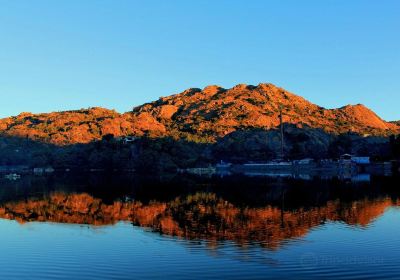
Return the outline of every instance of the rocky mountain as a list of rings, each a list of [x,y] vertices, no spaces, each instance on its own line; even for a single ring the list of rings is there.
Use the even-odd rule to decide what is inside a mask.
[[[400,128],[398,124],[384,121],[369,109],[362,105],[350,105],[337,109],[326,109],[308,101],[303,98],[271,84],[259,84],[258,86],[238,85],[230,89],[226,89],[216,86],[209,86],[203,89],[189,89],[177,95],[161,98],[157,101],[140,106],[134,109],[132,114],[136,116],[145,115],[150,116],[169,132],[189,136],[196,135],[211,141],[224,136],[234,131],[254,128],[273,129],[279,125],[279,115],[282,108],[284,123],[294,124],[299,127],[319,128],[329,133],[337,134],[349,132],[374,135],[385,135],[398,132]]]
[[[258,129],[267,130],[274,130],[279,124],[279,114],[282,109],[284,123],[291,124],[299,128],[305,127],[319,129],[330,134],[338,134],[352,132],[360,135],[385,136],[400,133],[400,122],[386,122],[369,109],[362,105],[350,105],[335,109],[326,109],[308,101],[303,98],[271,84],[261,84],[254,86],[241,84],[228,90],[218,86],[209,86],[203,89],[191,88],[181,93],[161,98],[156,101],[136,107],[130,112],[121,114],[111,110],[100,108],[94,108],[71,111],[42,114],[21,113],[20,115],[0,120],[0,133],[4,136],[14,136],[22,138],[27,138],[57,145],[64,145],[89,142],[102,139],[104,135],[124,136],[129,135],[157,137],[165,136],[197,142],[208,142],[212,143],[235,131]]]

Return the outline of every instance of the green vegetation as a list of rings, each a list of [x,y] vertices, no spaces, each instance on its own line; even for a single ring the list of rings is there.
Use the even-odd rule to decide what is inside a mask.
[[[283,107],[284,137],[284,156],[289,159],[314,158],[336,158],[345,153],[377,157],[383,159],[399,157],[398,138],[394,137],[389,141],[388,135],[400,133],[400,124],[385,122],[369,109],[361,105],[347,106],[337,109],[324,109],[304,99],[271,84],[261,84],[257,86],[239,85],[227,90],[217,86],[210,86],[203,89],[192,89],[139,106],[124,114],[101,108],[93,108],[44,114],[23,113],[14,117],[0,119],[0,165],[25,165],[31,167],[40,167],[51,166],[57,169],[79,169],[136,170],[144,172],[159,172],[187,167],[204,166],[223,160],[233,162],[264,161],[277,158],[280,154],[281,143],[279,130],[280,118],[279,108]],[[133,137],[136,141],[124,141],[124,137]]]
[[[178,168],[186,168],[214,164],[222,160],[235,163],[241,163],[250,161],[259,162],[275,159],[280,155],[280,143],[279,130],[248,129],[236,131],[221,138],[215,143],[210,143],[203,139],[193,139],[187,140],[168,137],[160,137],[156,138],[148,136],[139,137],[132,141],[127,142],[122,138],[109,134],[104,135],[100,141],[93,141],[89,143],[60,146],[24,138],[0,136],[0,166],[24,165],[30,168],[51,166],[56,169],[87,170],[93,169],[112,170],[135,170],[141,172],[155,172],[174,171]],[[354,134],[345,134],[336,136],[325,132],[307,127],[300,128],[290,125],[285,125],[285,156],[289,159],[314,158],[318,159],[327,158],[338,158],[341,154],[349,153],[374,157],[384,159],[399,157],[400,148],[400,137],[395,137],[389,142],[387,138],[365,137]]]

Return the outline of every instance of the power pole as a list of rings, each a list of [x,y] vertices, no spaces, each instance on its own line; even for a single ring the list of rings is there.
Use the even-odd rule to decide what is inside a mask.
[[[279,112],[280,126],[281,142],[281,158],[283,161],[284,157],[284,135],[283,118],[283,105],[280,105],[279,108]]]

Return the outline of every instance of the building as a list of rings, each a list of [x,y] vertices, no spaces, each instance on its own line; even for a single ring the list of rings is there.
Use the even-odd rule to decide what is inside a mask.
[[[125,138],[124,136],[123,143],[126,144],[131,143],[135,141],[136,139],[136,137],[132,136],[126,136]]]
[[[352,157],[351,161],[359,165],[366,165],[370,164],[370,157]]]
[[[132,136],[120,136],[122,137],[118,137],[114,138],[119,142],[123,142],[121,143],[126,144],[133,143],[136,139],[136,137]]]
[[[349,162],[359,165],[366,165],[370,164],[370,157],[366,157],[354,156],[350,154],[345,154],[340,157],[340,161],[344,163],[351,163]]]

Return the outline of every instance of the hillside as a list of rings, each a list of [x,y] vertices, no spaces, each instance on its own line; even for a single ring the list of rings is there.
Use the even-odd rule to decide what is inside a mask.
[[[157,101],[133,109],[133,115],[138,116],[143,114],[150,115],[165,127],[165,130],[171,133],[192,137],[193,135],[207,139],[211,141],[237,130],[242,130],[253,128],[273,129],[279,125],[279,107],[283,108],[283,121],[300,127],[307,126],[311,128],[320,128],[329,133],[337,134],[351,132],[360,134],[385,135],[399,131],[399,125],[384,121],[369,109],[362,105],[350,105],[337,109],[325,109],[283,89],[270,84],[261,84],[257,86],[239,85],[227,90],[217,86],[209,86],[203,89],[190,89],[176,95],[161,98]]]
[[[267,130],[276,128],[279,124],[279,108],[283,108],[283,121],[299,127],[317,128],[331,134],[338,134],[351,132],[363,135],[386,136],[400,131],[399,123],[385,121],[363,105],[350,105],[336,109],[325,109],[283,89],[270,84],[260,84],[256,86],[245,85],[241,84],[229,89],[225,89],[218,86],[208,86],[202,90],[193,88],[172,96],[163,97],[156,101],[136,107],[130,112],[120,114],[112,110],[100,108],[94,108],[71,111],[42,114],[21,113],[20,115],[0,120],[0,133],[4,135],[21,137],[59,145],[64,145],[80,143],[88,143],[95,140],[100,140],[104,135],[111,134],[115,136],[134,135],[138,136],[147,135],[151,137],[170,136],[176,139],[183,139],[199,142],[213,142],[235,131],[252,129],[257,128]]]

